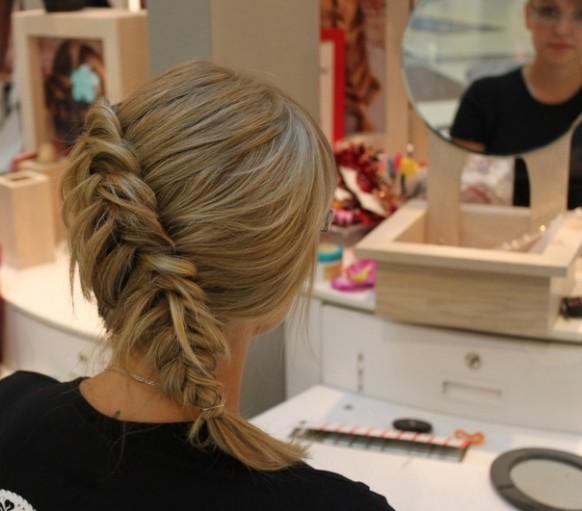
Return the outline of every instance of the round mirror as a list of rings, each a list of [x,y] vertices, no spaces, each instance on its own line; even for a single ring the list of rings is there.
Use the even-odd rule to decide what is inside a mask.
[[[550,449],[519,449],[502,454],[493,462],[491,469],[491,478],[494,486],[500,495],[520,510],[539,511],[582,511],[582,458],[574,454]]]
[[[404,35],[403,44],[403,60],[405,80],[410,98],[416,109],[429,126],[445,138],[471,150],[493,155],[517,155],[546,145],[565,134],[582,112],[582,0],[419,0]]]

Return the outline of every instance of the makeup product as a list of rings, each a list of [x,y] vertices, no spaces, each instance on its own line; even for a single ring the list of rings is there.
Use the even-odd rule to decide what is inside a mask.
[[[318,260],[316,276],[316,281],[330,281],[341,275],[342,265],[343,250],[340,245],[329,243],[320,243],[318,251]]]
[[[565,297],[561,299],[560,311],[561,315],[567,318],[578,318],[582,317],[582,297]]]
[[[431,423],[417,419],[409,418],[403,418],[401,419],[396,419],[393,423],[394,428],[400,431],[406,431],[418,433],[431,433],[433,429]]]

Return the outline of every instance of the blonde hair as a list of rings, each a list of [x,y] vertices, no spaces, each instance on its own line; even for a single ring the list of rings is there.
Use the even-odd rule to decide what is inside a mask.
[[[331,201],[335,180],[335,165],[329,145],[313,120],[300,106],[276,88],[214,64],[197,61],[177,66],[151,81],[114,108],[103,102],[94,105],[87,115],[84,132],[71,153],[71,166],[63,181],[64,218],[70,234],[71,275],[77,266],[84,295],[94,295],[107,330],[113,361],[122,365],[135,355],[157,374],[161,391],[176,402],[203,410],[190,431],[189,440],[196,446],[214,445],[255,470],[278,470],[297,462],[304,454],[298,446],[276,440],[224,407],[223,388],[214,375],[218,360],[230,354],[223,327],[239,320],[270,318],[289,306],[313,272],[320,226]],[[203,439],[199,434],[200,425],[205,422],[208,435]]]

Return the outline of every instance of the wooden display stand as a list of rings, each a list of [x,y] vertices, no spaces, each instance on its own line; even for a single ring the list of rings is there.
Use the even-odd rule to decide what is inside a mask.
[[[460,204],[460,177],[468,153],[431,133],[429,139],[429,162],[427,202],[412,202],[405,205],[357,245],[357,256],[378,260],[376,313],[380,316],[403,322],[451,327],[529,337],[550,338],[558,317],[560,299],[573,289],[576,259],[582,247],[582,218],[569,216],[551,235],[539,253],[512,252],[494,249],[504,243],[528,233],[539,232],[539,228],[566,210],[571,131],[547,147],[523,155],[530,176],[531,208]]]
[[[66,229],[61,214],[62,204],[62,200],[60,191],[62,179],[67,169],[67,159],[59,159],[61,160],[46,163],[33,160],[26,160],[20,164],[19,171],[32,171],[41,174],[47,178],[49,184],[52,215],[55,233],[57,243],[66,238]]]
[[[21,92],[22,118],[25,150],[35,150],[42,143],[47,141],[45,121],[45,109],[41,60],[42,56],[38,44],[39,39],[63,39],[100,41],[102,45],[105,74],[105,93],[111,103],[117,103],[136,88],[147,80],[149,72],[147,18],[145,11],[133,12],[121,9],[106,9],[85,9],[80,11],[47,13],[43,10],[31,10],[18,12],[13,15],[15,48],[19,61],[19,81]]]
[[[21,171],[0,176],[0,244],[2,248],[3,262],[16,268],[24,268],[52,261],[55,257],[55,238],[49,180],[45,176],[29,171]]]

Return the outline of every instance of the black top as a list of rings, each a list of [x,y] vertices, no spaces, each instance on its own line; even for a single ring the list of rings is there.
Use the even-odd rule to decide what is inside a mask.
[[[0,381],[0,509],[56,511],[209,510],[348,510],[393,511],[384,497],[370,491],[366,485],[351,481],[337,474],[315,469],[305,464],[273,473],[251,471],[233,458],[217,450],[205,452],[192,447],[184,441],[188,423],[153,424],[124,423],[99,413],[86,402],[79,390],[81,378],[64,384],[38,373],[18,372]]]
[[[567,131],[582,112],[582,89],[569,100],[558,104],[545,104],[534,99],[529,92],[523,77],[522,67],[503,75],[476,80],[464,93],[451,130],[451,137],[477,142],[484,144],[486,153],[497,155],[514,155],[544,146],[558,138]]]
[[[474,82],[463,95],[451,129],[451,137],[485,144],[485,153],[496,155],[514,155],[547,145],[565,133],[582,112],[582,88],[570,99],[562,103],[556,104],[541,103],[531,96],[526,85],[521,67],[504,75],[484,78]],[[570,208],[582,205],[582,163],[577,145],[581,139],[574,136],[570,170],[570,186],[568,203]],[[524,162],[518,159],[514,193],[514,205],[529,205],[529,188]]]

